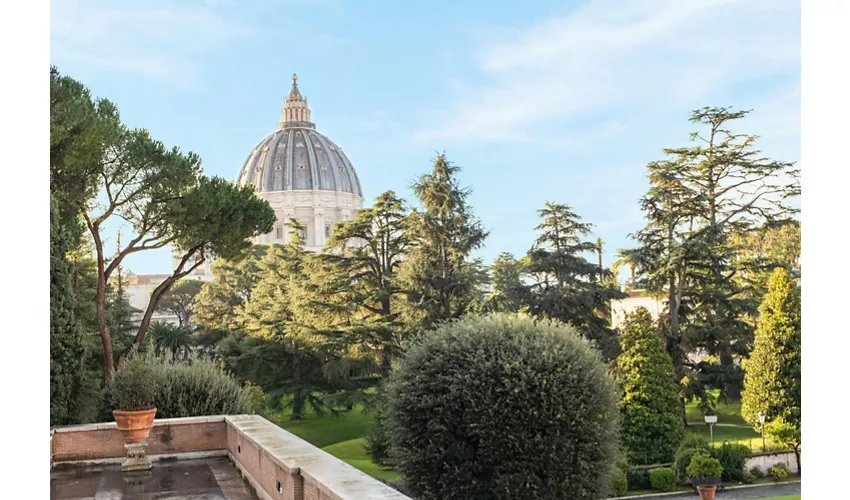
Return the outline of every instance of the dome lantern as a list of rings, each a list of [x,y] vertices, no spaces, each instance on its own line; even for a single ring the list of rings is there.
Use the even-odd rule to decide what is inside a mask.
[[[279,124],[279,128],[298,127],[315,128],[315,126],[311,121],[311,112],[306,98],[301,95],[297,85],[297,75],[293,73],[292,80],[292,87],[289,95],[284,101],[283,107],[281,111],[282,122]]]

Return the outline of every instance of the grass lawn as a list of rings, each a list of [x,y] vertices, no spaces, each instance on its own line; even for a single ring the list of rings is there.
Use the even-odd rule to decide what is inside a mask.
[[[339,416],[326,415],[322,416],[311,415],[301,420],[291,420],[287,414],[279,414],[271,415],[269,419],[279,426],[375,478],[390,482],[400,480],[401,476],[391,469],[386,469],[372,462],[365,450],[366,436],[374,424],[374,418],[372,414],[363,413],[361,407],[356,407],[351,411]]]
[[[740,401],[727,404],[718,402],[715,409],[715,413],[718,417],[718,422],[714,426],[714,444],[721,444],[725,441],[742,444],[751,448],[754,452],[761,451],[762,442],[758,429],[746,423],[740,415]],[[710,440],[710,428],[704,421],[703,415],[697,408],[697,403],[693,401],[686,405],[686,417],[689,423],[688,430],[703,436],[706,440]],[[765,442],[768,450],[774,449],[774,445],[770,439],[766,438]]]
[[[789,496],[773,497],[762,499],[763,500],[801,500],[801,495],[791,495]]]

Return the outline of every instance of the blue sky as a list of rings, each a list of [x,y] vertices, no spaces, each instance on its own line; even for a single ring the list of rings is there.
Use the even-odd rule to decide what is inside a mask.
[[[606,243],[605,262],[609,265],[616,249],[632,245],[626,236],[644,225],[637,201],[647,188],[645,164],[662,156],[662,148],[684,145],[694,127],[687,120],[691,110],[708,104],[754,110],[738,130],[761,135],[760,146],[768,157],[797,162],[800,154],[800,3],[786,0],[529,1],[369,1],[365,0],[195,1],[52,0],[51,5],[51,64],[117,104],[127,125],[148,128],[156,139],[200,154],[205,172],[234,180],[252,147],[275,128],[294,71],[309,102],[316,127],[344,148],[358,172],[367,202],[389,188],[410,199],[410,183],[429,168],[437,150],[462,167],[461,182],[474,188],[470,201],[490,235],[479,255],[490,261],[502,250],[522,255],[533,241],[537,210],[546,200],[570,204]],[[169,272],[169,252],[142,252],[127,259],[126,267],[139,274]]]

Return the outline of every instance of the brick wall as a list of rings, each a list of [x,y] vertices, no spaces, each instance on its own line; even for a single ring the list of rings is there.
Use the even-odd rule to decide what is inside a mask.
[[[237,415],[233,416],[199,417],[155,420],[148,442],[147,455],[155,460],[159,456],[201,452],[217,452],[226,453],[263,500],[276,500],[406,500],[406,496],[257,415]],[[122,437],[114,422],[66,427],[58,427],[51,430],[51,464],[73,461],[87,461],[107,459],[120,459],[126,455]]]
[[[155,421],[148,440],[147,454],[151,456],[221,450],[225,449],[226,424],[223,417],[192,417],[173,419],[160,419]],[[65,427],[58,427],[52,430],[51,457],[54,462],[119,458],[127,455],[122,436],[114,422]]]

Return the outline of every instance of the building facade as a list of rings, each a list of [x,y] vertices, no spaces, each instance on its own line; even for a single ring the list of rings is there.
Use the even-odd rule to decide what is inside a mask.
[[[611,308],[612,328],[617,329],[622,328],[626,315],[634,312],[637,308],[642,307],[646,308],[654,320],[657,320],[664,310],[665,304],[663,300],[650,295],[644,290],[636,289],[638,290],[630,290],[625,293],[628,295],[625,299],[611,300]]]

